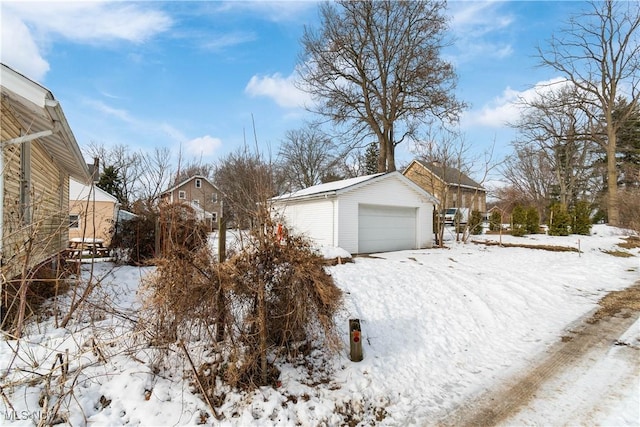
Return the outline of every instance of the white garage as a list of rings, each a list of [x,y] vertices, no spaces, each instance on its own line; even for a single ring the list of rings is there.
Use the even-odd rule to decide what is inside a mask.
[[[436,202],[435,198],[398,172],[360,177],[318,185],[271,199],[273,209],[285,224],[295,232],[307,235],[319,246],[334,246],[343,248],[353,254],[381,252],[432,247],[433,240],[433,207]]]

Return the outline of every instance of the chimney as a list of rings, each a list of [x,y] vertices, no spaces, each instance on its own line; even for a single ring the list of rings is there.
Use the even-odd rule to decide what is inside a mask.
[[[99,180],[99,159],[98,157],[94,157],[91,173],[93,183]]]

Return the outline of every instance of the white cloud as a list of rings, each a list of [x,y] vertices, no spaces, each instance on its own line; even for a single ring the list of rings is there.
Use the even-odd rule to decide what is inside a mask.
[[[0,48],[1,62],[13,67],[30,78],[37,81],[42,81],[44,77],[50,68],[48,63],[42,56],[38,47],[25,23],[15,17],[8,10],[3,10],[0,14],[0,35],[1,43]]]
[[[301,16],[315,10],[317,6],[317,2],[311,1],[290,0],[288,1],[239,1],[214,3],[217,5],[217,12],[231,12],[235,11],[246,12],[251,12],[264,18],[274,22],[300,22]]]
[[[86,104],[97,111],[103,114],[115,117],[127,123],[135,125],[139,125],[140,121],[132,117],[127,110],[115,108],[108,105],[101,101],[96,100],[92,99],[85,99],[84,102]]]
[[[462,30],[473,31],[473,36],[477,36],[485,34],[508,27],[513,21],[513,17],[507,14],[502,14],[499,10],[502,4],[492,1],[479,1],[475,2],[456,2],[451,4],[453,12],[452,16],[451,25],[454,30]]]
[[[477,111],[471,111],[464,114],[462,120],[463,126],[467,127],[474,125],[496,128],[504,127],[511,123],[515,123],[520,117],[523,102],[528,102],[533,100],[541,94],[556,90],[569,83],[563,78],[555,78],[545,81],[538,82],[534,87],[521,91],[517,91],[508,87],[497,97]]]
[[[468,61],[477,57],[488,57],[501,59],[513,55],[514,49],[503,34],[514,22],[514,17],[501,11],[502,4],[494,1],[484,1],[482,2],[454,2],[450,4],[452,12],[451,28],[456,36],[455,42],[457,50],[456,57],[457,62]]]
[[[78,43],[88,43],[121,40],[137,43],[144,42],[151,37],[168,29],[172,24],[171,18],[163,12],[136,4],[121,2],[108,2],[90,1],[88,2],[40,2],[36,8],[32,2],[10,2],[8,7],[24,22],[28,23],[38,32],[58,35]]]
[[[294,83],[295,81],[295,75],[293,74],[285,78],[281,74],[277,73],[270,76],[253,76],[245,88],[245,92],[251,96],[263,96],[271,98],[280,106],[286,108],[301,108],[311,103],[311,96],[297,88]]]
[[[218,36],[212,35],[207,35],[207,41],[202,43],[202,48],[208,50],[216,52],[231,47],[256,40],[256,34],[245,32],[235,32]]]
[[[121,2],[75,1],[77,2],[2,2],[2,31],[2,62],[15,67],[36,80],[42,80],[49,69],[49,65],[45,59],[46,51],[56,38],[63,38],[76,43],[93,44],[101,44],[119,40],[135,43],[141,43],[171,27],[172,19],[163,12],[139,3],[134,4]]]
[[[182,132],[171,125],[166,123],[162,123],[159,128],[168,136],[176,142],[180,143],[184,142],[187,138],[186,137]]]
[[[221,147],[222,143],[220,139],[205,135],[206,136],[199,137],[186,142],[184,145],[187,153],[191,154],[195,156],[209,156],[213,154],[217,149]]]

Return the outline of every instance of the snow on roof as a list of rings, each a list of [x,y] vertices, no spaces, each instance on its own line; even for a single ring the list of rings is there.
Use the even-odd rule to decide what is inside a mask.
[[[382,173],[378,173],[376,174],[363,176],[336,181],[321,184],[313,186],[294,192],[272,198],[273,201],[296,198],[300,198],[309,196],[336,192],[375,178],[386,174]]]
[[[119,203],[118,202],[117,198],[105,191],[94,185],[93,186],[93,193],[91,191],[91,186],[83,184],[71,178],[69,179],[69,200],[72,201],[87,200],[92,193],[93,195],[91,201]]]

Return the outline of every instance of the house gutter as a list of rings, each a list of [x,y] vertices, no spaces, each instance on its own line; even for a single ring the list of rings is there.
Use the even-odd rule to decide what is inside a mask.
[[[74,170],[67,170],[68,174],[77,180],[87,185],[91,183],[92,178],[89,172],[87,164],[82,154],[74,136],[67,121],[59,101],[54,98],[51,92],[47,91],[47,96],[45,100],[45,107],[54,124],[53,133],[62,133],[65,137],[60,139],[75,159],[79,168],[79,173],[74,167]]]
[[[319,194],[308,195],[304,196],[291,197],[289,198],[285,197],[276,199],[271,199],[272,203],[276,203],[294,201],[304,201],[322,199],[326,199],[330,197],[335,197],[338,191],[334,190],[334,191],[327,192]]]

